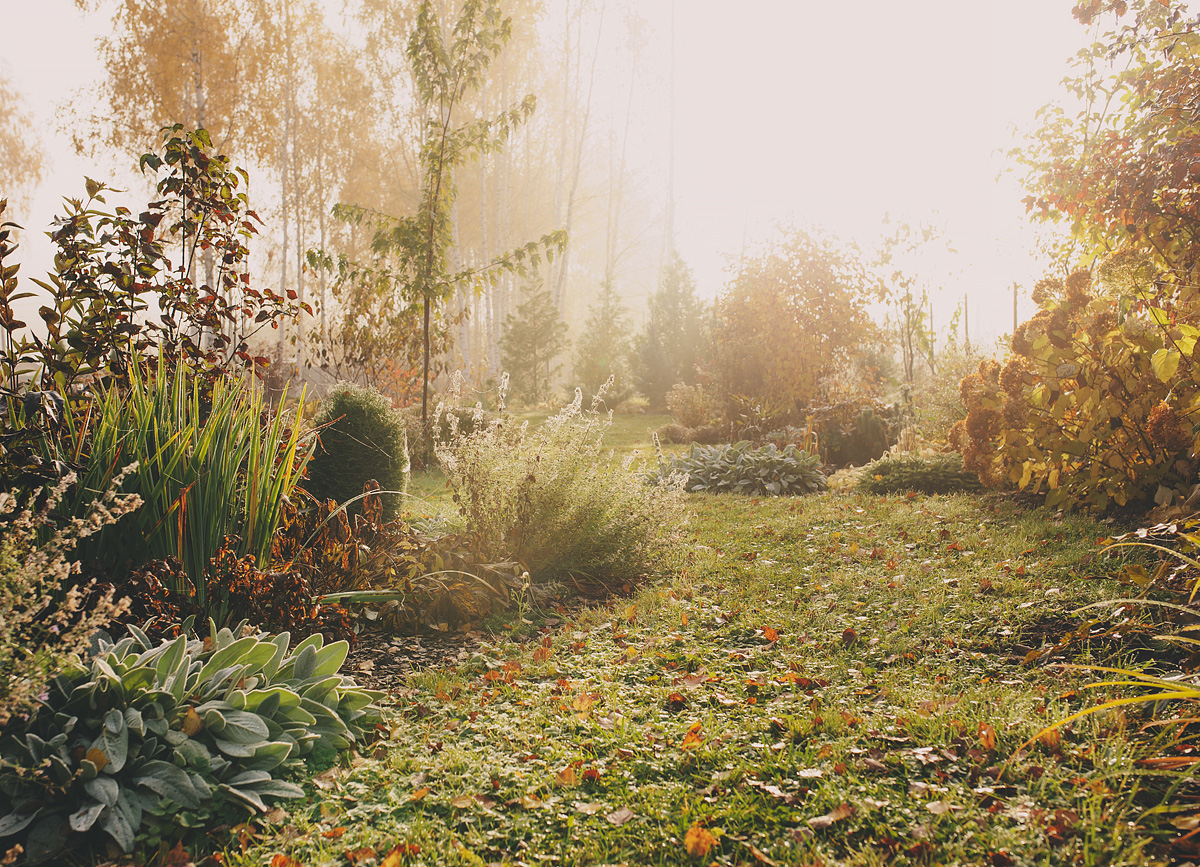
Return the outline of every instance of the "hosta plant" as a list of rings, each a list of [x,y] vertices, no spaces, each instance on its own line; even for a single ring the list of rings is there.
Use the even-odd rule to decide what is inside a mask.
[[[748,440],[735,443],[712,446],[693,445],[688,454],[666,458],[660,456],[658,468],[647,475],[650,482],[661,482],[685,476],[684,488],[690,492],[732,492],[759,495],[800,495],[826,490],[827,483],[818,458],[790,444],[781,449],[773,444],[755,448]]]
[[[90,662],[55,679],[39,707],[27,717],[10,721],[0,738],[0,840],[22,843],[30,862],[48,861],[68,849],[86,848],[107,838],[128,853],[140,842],[162,842],[255,811],[262,812],[273,799],[302,797],[302,788],[287,780],[315,750],[331,755],[367,737],[379,716],[374,702],[381,694],[362,689],[338,671],[349,650],[345,641],[326,644],[317,634],[290,648],[290,636],[212,627],[212,637],[202,641],[189,634],[156,644],[135,627],[116,644],[101,640]]]

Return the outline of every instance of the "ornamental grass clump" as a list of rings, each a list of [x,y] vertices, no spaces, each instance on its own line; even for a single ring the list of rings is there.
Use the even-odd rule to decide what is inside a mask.
[[[512,558],[524,564],[535,582],[571,578],[618,583],[632,582],[653,572],[674,546],[685,517],[677,488],[665,484],[652,487],[643,486],[632,466],[633,458],[620,458],[604,447],[604,436],[611,424],[611,415],[582,409],[582,393],[578,389],[573,402],[537,428],[502,417],[464,432],[456,420],[475,411],[452,410],[449,436],[436,442],[436,454],[445,471],[462,524],[493,560]]]
[[[182,564],[183,580],[168,589],[194,598],[196,604],[221,627],[230,621],[226,588],[213,567],[213,557],[229,546],[239,557],[252,556],[260,568],[270,565],[272,538],[311,451],[311,440],[303,436],[295,414],[269,412],[261,389],[229,377],[217,379],[209,392],[180,365],[152,376],[134,365],[128,390],[109,389],[89,410],[93,418],[89,441],[79,446],[89,450],[73,506],[77,514],[111,483],[116,469],[136,460],[138,467],[124,486],[141,497],[142,505],[131,519],[137,530],[128,533],[120,526],[104,527],[80,547],[81,559],[95,558],[115,579],[150,561],[174,557]]]

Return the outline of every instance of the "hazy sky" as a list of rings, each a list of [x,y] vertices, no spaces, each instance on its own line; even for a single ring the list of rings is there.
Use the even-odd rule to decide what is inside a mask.
[[[997,153],[1011,145],[1011,126],[1032,127],[1035,109],[1058,95],[1067,57],[1084,41],[1085,31],[1070,17],[1071,0],[1012,0],[1000,5],[946,0],[860,0],[851,6],[806,0],[676,0],[676,202],[678,249],[695,270],[704,295],[718,292],[727,260],[768,235],[776,220],[822,225],[842,236],[867,242],[877,236],[883,214],[917,221],[937,215],[960,254],[938,267],[957,276],[936,275],[946,286],[935,302],[935,319],[945,322],[964,290],[971,292],[971,336],[978,340],[1011,329],[1011,282],[1028,286],[1039,272],[1015,182],[995,180],[1007,162]],[[27,96],[51,153],[52,168],[25,221],[29,229],[45,228],[61,195],[79,195],[83,173],[102,176],[104,171],[74,158],[56,128],[55,109],[75,91],[101,73],[94,52],[95,17],[87,23],[69,0],[0,0],[0,13],[11,36],[0,48],[0,66]],[[639,9],[656,27],[646,74],[662,77],[667,71],[670,0],[644,0]],[[23,256],[26,273],[41,271],[45,247],[32,243]],[[666,149],[665,118],[658,147]],[[1032,312],[1026,295],[1021,315]]]

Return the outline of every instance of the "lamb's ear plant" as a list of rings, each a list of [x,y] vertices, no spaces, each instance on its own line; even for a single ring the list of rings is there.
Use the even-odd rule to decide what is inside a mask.
[[[137,627],[117,643],[99,639],[95,655],[85,664],[56,677],[40,706],[26,718],[11,720],[0,739],[0,841],[20,842],[34,864],[109,841],[128,852],[254,812],[265,812],[274,799],[303,797],[303,789],[286,778],[296,776],[309,758],[348,749],[370,736],[380,715],[374,702],[383,694],[363,689],[338,672],[349,651],[346,641],[327,644],[316,634],[290,648],[290,635],[256,633],[242,625],[232,630],[209,623],[211,637],[202,641],[190,633],[155,644]]]
[[[660,455],[657,469],[647,474],[647,480],[652,483],[661,483],[673,478],[686,477],[684,487],[688,492],[741,493],[756,495],[799,495],[824,491],[827,486],[819,458],[790,444],[780,450],[774,443],[755,448],[748,440],[735,443],[712,446],[693,445],[687,454],[666,458]]]

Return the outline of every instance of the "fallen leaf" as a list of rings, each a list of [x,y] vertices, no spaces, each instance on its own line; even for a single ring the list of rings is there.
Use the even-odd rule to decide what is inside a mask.
[[[85,758],[96,766],[97,772],[102,771],[109,762],[107,757],[99,748],[93,747],[86,752]]]
[[[702,734],[702,725],[699,721],[690,726],[681,744],[681,749],[686,751],[701,746],[704,742],[704,738]]]
[[[373,860],[377,858],[377,853],[373,848],[364,846],[351,850],[347,850],[343,855],[351,865],[357,865],[369,860]]]
[[[339,826],[325,831],[320,832],[322,837],[328,839],[335,839],[344,835],[347,829],[344,827]]]
[[[574,806],[576,810],[590,816],[594,815],[602,810],[604,805],[597,802],[589,802],[575,801]]]
[[[289,815],[285,809],[277,807],[264,815],[263,820],[269,824],[281,824],[286,821]]]
[[[763,634],[767,641],[773,643],[778,640],[779,635],[777,630],[769,626],[763,626]]]
[[[474,805],[475,801],[470,795],[461,795],[454,797],[451,801],[451,805],[457,809],[466,809]]]
[[[996,733],[994,727],[986,723],[979,723],[978,734],[981,748],[987,751],[991,751],[995,749],[996,745]]]
[[[858,641],[858,636],[855,630],[848,626],[842,633],[842,640],[843,644],[849,646],[854,644]]]
[[[685,849],[690,857],[697,858],[703,858],[707,856],[711,848],[717,844],[718,838],[700,823],[695,823],[687,830],[684,840]]]
[[[194,736],[204,728],[203,723],[198,713],[194,708],[189,706],[181,726],[182,732],[190,738]]]
[[[165,856],[162,863],[166,867],[186,867],[186,865],[193,864],[193,860],[190,855],[183,847],[182,842],[177,842],[175,846]]]
[[[941,816],[951,812],[956,808],[952,805],[942,800],[936,800],[926,804],[926,809],[935,815]]]
[[[572,699],[572,708],[579,713],[587,713],[592,707],[596,700],[596,696],[586,693],[579,693]]]
[[[539,663],[544,662],[550,658],[552,654],[551,648],[546,647],[539,647],[534,651],[533,656],[534,661]]]
[[[767,865],[767,867],[777,867],[777,863],[751,844],[747,844],[752,856],[761,863]]]
[[[410,843],[408,844],[401,844],[392,848],[380,863],[380,867],[399,867],[403,858],[416,855],[420,853],[420,847],[416,844]]]
[[[606,815],[606,820],[610,823],[616,826],[621,826],[634,818],[636,814],[630,808],[626,806]]]
[[[412,794],[408,797],[410,802],[418,802],[428,795],[430,791],[430,787],[422,787],[410,793]]]
[[[844,819],[854,815],[855,809],[851,804],[844,802],[825,815],[808,819],[807,824],[815,830],[823,830]]]
[[[270,867],[304,867],[300,862],[283,854],[275,854],[270,862]]]
[[[569,766],[559,771],[555,776],[555,781],[558,785],[565,786],[573,786],[577,784],[577,777],[576,770],[573,766]]]

